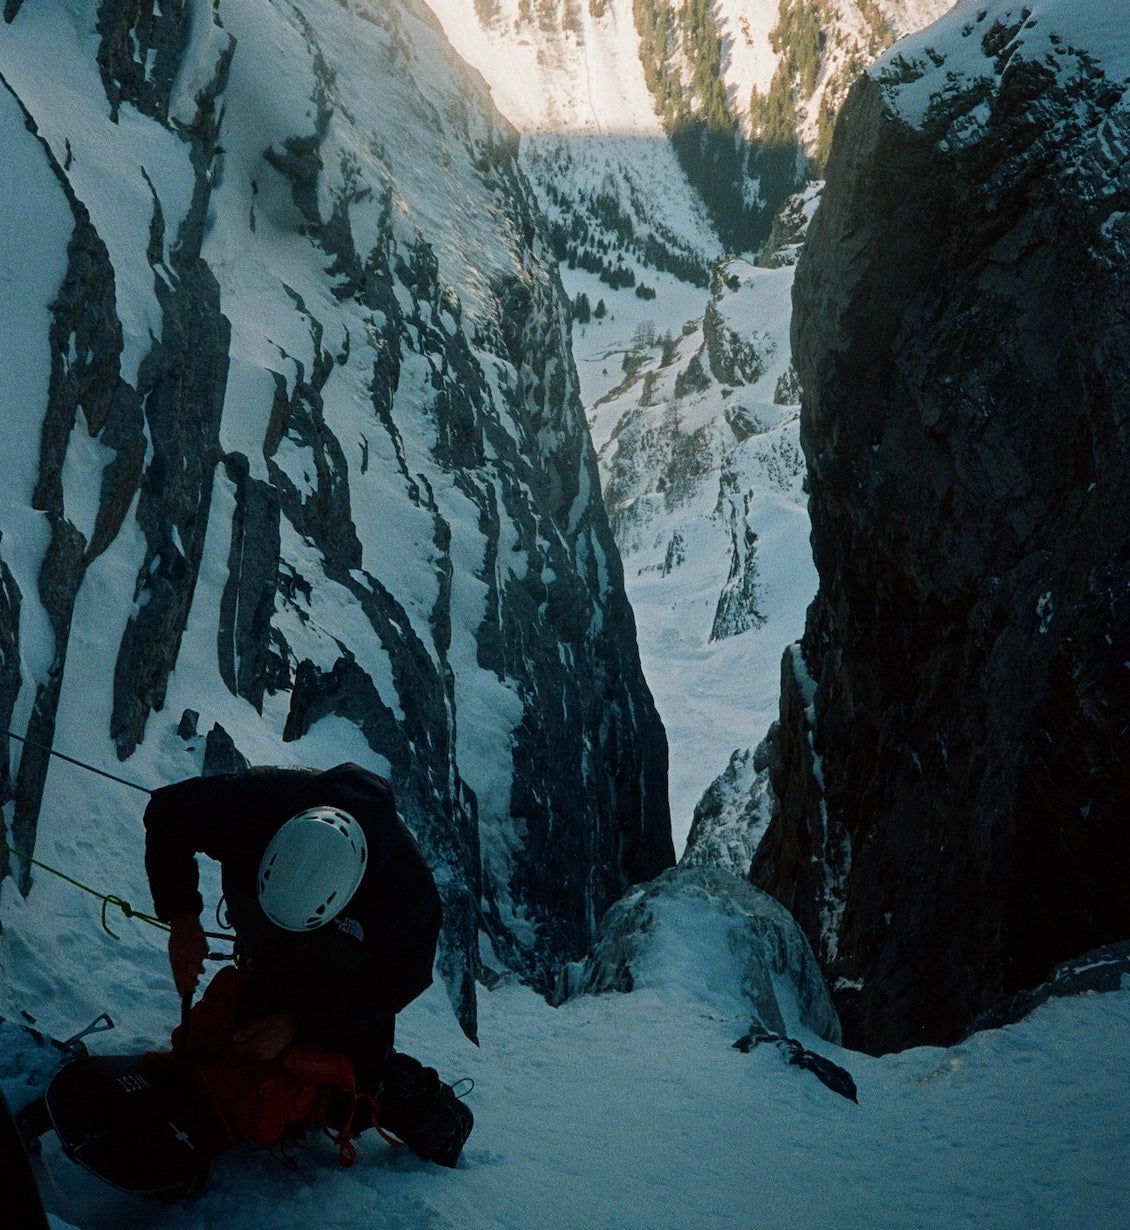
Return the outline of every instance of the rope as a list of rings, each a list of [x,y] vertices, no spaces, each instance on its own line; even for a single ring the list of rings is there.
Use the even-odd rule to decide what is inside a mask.
[[[115,940],[121,939],[110,927],[107,920],[107,910],[111,905],[119,909],[126,918],[134,918],[165,931],[169,930],[169,924],[151,915],[135,909],[128,901],[114,894],[102,893],[59,870],[9,845],[6,841],[0,840],[0,848],[57,877],[102,901],[101,922],[103,930]],[[233,936],[207,931],[203,933],[207,938],[231,941]]]
[[[138,783],[101,769],[58,751],[48,746],[19,735],[8,729],[0,728],[0,734],[15,739],[21,743],[113,781],[144,793],[151,794],[152,790]]]

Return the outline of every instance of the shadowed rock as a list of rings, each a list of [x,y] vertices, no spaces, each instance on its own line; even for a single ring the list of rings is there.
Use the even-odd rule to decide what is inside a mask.
[[[821,583],[800,648],[787,654],[773,777],[777,809],[751,875],[798,916],[830,976],[849,1045],[878,1051],[955,1040],[973,1015],[1008,993],[1042,980],[1054,963],[1130,933],[1130,823],[1130,725],[1130,265],[1130,119],[1122,93],[1090,55],[1071,47],[1068,5],[1026,24],[992,4],[961,12],[893,52],[854,89],[838,127],[824,195],[796,273],[792,342],[803,393],[802,441],[810,469],[812,541]]]

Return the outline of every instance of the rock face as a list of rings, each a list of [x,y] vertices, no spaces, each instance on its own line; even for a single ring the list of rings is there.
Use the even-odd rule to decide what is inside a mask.
[[[630,886],[673,862],[666,789],[666,741],[642,674],[617,551],[605,515],[569,346],[568,305],[537,237],[533,205],[515,162],[515,137],[421,4],[315,3],[224,7],[151,0],[8,5],[0,39],[0,102],[13,189],[0,258],[0,312],[14,357],[0,383],[10,478],[0,528],[0,718],[40,742],[125,761],[147,783],[266,760],[324,765],[359,758],[391,777],[401,810],[436,870],[446,912],[440,965],[465,1028],[473,1034],[480,930],[510,966],[545,986],[559,963],[588,951],[596,920]],[[7,830],[28,850],[42,824],[65,823],[44,793],[48,760],[29,748],[0,786]],[[42,254],[59,265],[50,286],[45,258],[21,300],[24,265]],[[36,179],[40,203],[20,214],[17,186]]]
[[[796,273],[793,343],[803,396],[802,441],[809,467],[814,554],[821,581],[801,645],[785,654],[781,719],[771,762],[778,810],[753,864],[752,879],[796,913],[829,974],[849,1045],[880,1052],[922,1042],[947,1043],[998,997],[1041,981],[1055,963],[1130,933],[1130,724],[1130,134],[1130,49],[1119,23],[1056,0],[1022,6],[995,1],[958,10],[889,53],[854,90],[837,131],[825,192]]]
[[[600,926],[599,939],[587,961],[564,968],[554,999],[560,1002],[578,995],[653,988],[672,996],[697,994],[699,1003],[709,1003],[716,1015],[755,1025],[781,1035],[802,1027],[837,1045],[841,1040],[841,1028],[817,962],[803,932],[780,904],[733,874],[716,867],[681,867],[668,870],[648,885],[634,889],[610,910]]]
[[[679,867],[717,867],[745,876],[772,815],[772,794],[769,786],[768,737],[754,749],[738,749],[733,752],[726,770],[709,786],[696,806],[684,852],[679,861]]]

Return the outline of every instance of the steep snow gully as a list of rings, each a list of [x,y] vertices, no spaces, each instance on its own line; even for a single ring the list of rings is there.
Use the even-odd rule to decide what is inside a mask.
[[[838,782],[811,725],[826,704],[803,614],[818,582],[808,551],[799,398],[786,335],[796,247],[783,241],[775,269],[734,261],[707,289],[657,277],[658,301],[610,291],[608,312],[577,327],[568,302],[598,282],[555,265],[512,129],[419,0],[6,0],[0,32],[0,419],[0,725],[144,786],[250,763],[363,763],[388,775],[439,881],[447,916],[436,984],[399,1017],[398,1044],[453,1079],[470,1076],[476,1128],[455,1171],[427,1165],[367,1132],[351,1169],[318,1137],[291,1160],[245,1146],[219,1158],[199,1195],[167,1205],[116,1192],[64,1157],[50,1135],[33,1167],[52,1230],[267,1230],[481,1226],[485,1230],[733,1230],[738,1227],[1105,1227],[1130,1225],[1130,1094],[1121,1069],[1130,1025],[1130,966],[1123,948],[1099,951],[1003,1005],[950,1046],[920,1045],[878,1057],[843,1046],[837,1011],[851,978],[824,983],[828,922],[858,928],[842,897],[818,891],[809,933],[744,875],[789,757],[834,854],[839,818],[814,789]],[[116,1027],[89,1040],[101,1054],[164,1048],[179,1017],[161,933],[130,914],[147,908],[138,791],[0,735],[0,795],[6,843],[127,904],[100,926],[97,901],[44,869],[0,853],[0,1089],[17,1109],[41,1092],[57,1056],[35,1033],[65,1038],[105,1011]],[[871,85],[921,115],[934,73],[970,102],[983,68],[962,28],[984,10],[1015,32],[996,50],[1003,69],[1051,30],[1118,85],[1130,75],[1130,41],[1116,6],[987,0],[891,53]],[[696,857],[674,869],[664,725],[682,740],[670,789],[683,814],[730,763],[703,808]],[[859,1102],[844,1098],[757,1033],[783,1034],[851,1074]],[[590,3],[585,35],[627,46],[626,5]],[[702,215],[671,196],[687,249],[712,259]],[[728,29],[769,30],[778,8],[722,5]],[[704,663],[728,677],[714,707],[681,684]],[[1125,200],[1119,128],[1109,123],[1096,147]],[[952,135],[971,137],[1010,110],[984,101]],[[677,461],[682,482],[652,482],[647,457]],[[796,733],[748,752],[774,716]],[[1037,614],[1054,637],[1065,608],[1056,594]],[[208,905],[220,897],[214,866],[201,862]],[[710,827],[709,814],[741,817],[746,831]],[[1102,235],[1123,242],[1124,207]],[[934,0],[887,8],[933,15]],[[769,849],[795,854],[779,829]],[[703,738],[723,724],[741,737]]]

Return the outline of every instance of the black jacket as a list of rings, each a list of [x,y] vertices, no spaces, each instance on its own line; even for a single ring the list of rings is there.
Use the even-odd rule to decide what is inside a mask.
[[[356,764],[344,764],[324,772],[296,769],[254,768],[243,773],[191,779],[155,791],[145,811],[146,866],[157,917],[167,921],[177,913],[202,911],[195,854],[203,853],[220,862],[224,897],[241,952],[251,971],[262,1011],[287,1010],[295,1016],[299,1040],[339,1044],[386,1021],[430,985],[441,918],[440,901],[434,880],[412,835],[398,818],[388,782]],[[287,932],[268,921],[257,901],[257,873],[265,848],[283,823],[298,812],[317,805],[335,805],[353,815],[365,832],[369,858],[363,879],[350,901],[336,919],[312,932]]]

